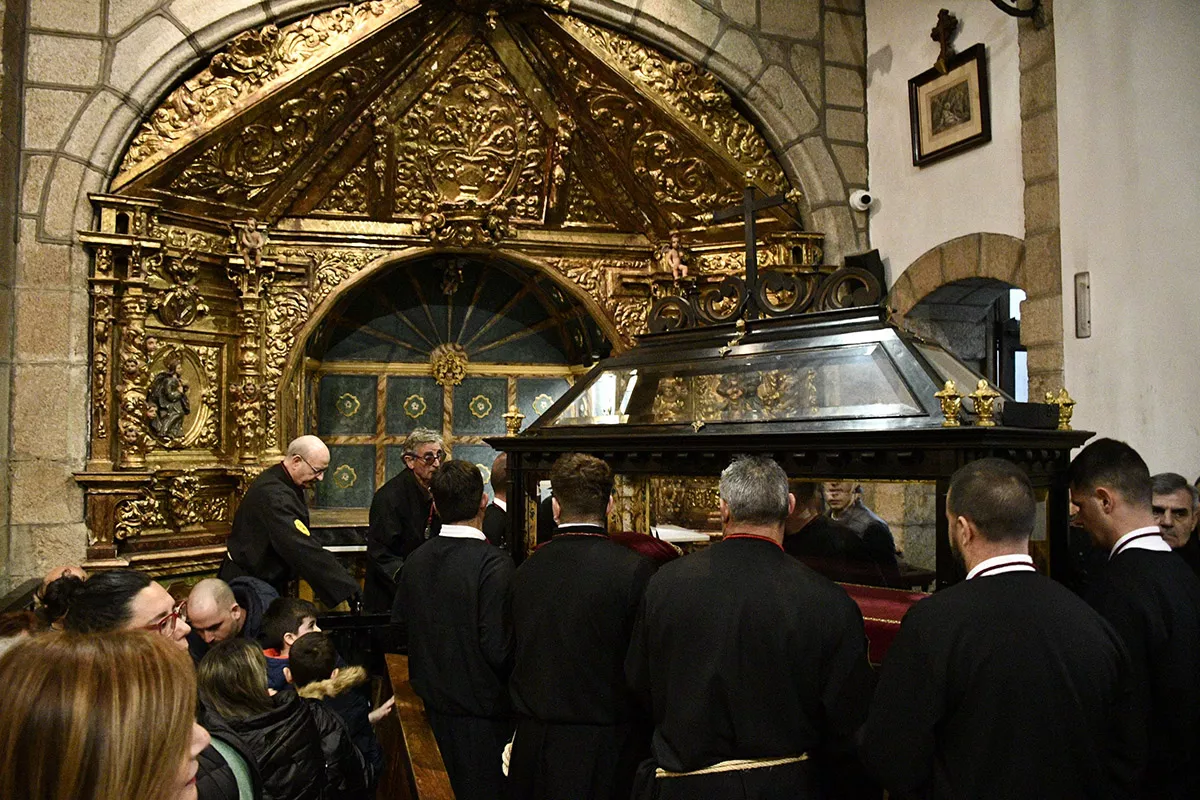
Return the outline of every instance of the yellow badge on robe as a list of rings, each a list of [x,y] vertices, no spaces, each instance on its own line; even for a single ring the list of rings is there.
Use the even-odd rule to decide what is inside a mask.
[[[301,520],[295,518],[294,523],[295,528],[302,534],[306,536],[311,536],[309,529],[305,525]]]

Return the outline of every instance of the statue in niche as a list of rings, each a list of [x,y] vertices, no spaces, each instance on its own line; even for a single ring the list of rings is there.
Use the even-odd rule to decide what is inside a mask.
[[[238,253],[243,259],[247,266],[252,264],[256,270],[261,268],[262,262],[262,253],[267,243],[267,236],[264,230],[259,228],[257,220],[251,217],[242,225],[236,226],[236,248]]]
[[[151,384],[147,396],[151,409],[149,424],[152,432],[161,439],[171,441],[183,439],[183,423],[187,415],[191,410],[188,396],[189,386],[182,378],[182,360],[177,354],[168,358],[164,370],[156,375]]]

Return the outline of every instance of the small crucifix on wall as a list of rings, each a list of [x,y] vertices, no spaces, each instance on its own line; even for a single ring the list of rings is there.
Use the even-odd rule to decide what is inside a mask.
[[[744,189],[743,203],[711,212],[702,217],[703,223],[710,225],[732,219],[743,218],[745,227],[745,297],[741,317],[749,319],[757,318],[760,311],[755,297],[758,279],[757,260],[757,237],[755,217],[756,212],[786,204],[798,202],[800,196],[797,190],[761,198],[756,197],[757,190],[751,183]]]
[[[959,21],[955,15],[943,8],[938,11],[937,22],[931,32],[931,38],[940,45],[939,55],[935,63],[935,67],[941,74],[946,74],[948,70],[947,64],[954,54],[952,41],[958,31]]]

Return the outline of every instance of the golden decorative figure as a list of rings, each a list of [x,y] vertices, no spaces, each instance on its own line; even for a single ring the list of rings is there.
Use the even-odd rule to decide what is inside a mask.
[[[515,436],[520,432],[521,424],[525,418],[524,414],[520,412],[517,406],[512,405],[506,413],[502,415],[505,423],[508,436]]]
[[[961,425],[960,416],[963,396],[958,392],[954,380],[946,380],[943,389],[934,395],[939,401],[944,418],[943,427],[957,427]]]
[[[462,345],[455,343],[443,343],[434,348],[430,356],[430,360],[436,382],[441,386],[451,386],[460,384],[466,374],[467,360],[467,354],[465,349]]]
[[[986,379],[981,379],[978,383],[975,391],[968,395],[974,402],[976,418],[976,425],[983,427],[993,427],[997,425],[994,416],[994,405],[996,398],[1001,397],[1000,393],[990,387]]]
[[[698,433],[705,425],[707,423],[702,419],[696,418],[692,423],[693,430]]]
[[[1047,392],[1045,396],[1045,400],[1047,404],[1057,405],[1059,409],[1059,413],[1057,430],[1066,431],[1073,430],[1070,424],[1076,402],[1068,393],[1064,386],[1056,396],[1053,392]]]
[[[747,333],[745,319],[739,318],[735,324],[735,334],[727,343],[718,350],[719,355],[723,357],[729,353],[744,337]]]
[[[682,278],[688,278],[688,267],[687,263],[688,257],[682,246],[679,232],[673,231],[670,235],[669,244],[660,250],[659,256],[663,265],[671,272],[673,280],[677,282]]]

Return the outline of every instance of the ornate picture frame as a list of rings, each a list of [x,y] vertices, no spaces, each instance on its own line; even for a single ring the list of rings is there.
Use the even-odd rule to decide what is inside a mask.
[[[990,109],[986,52],[985,44],[979,43],[947,60],[945,75],[936,66],[908,80],[913,162],[914,166],[921,167],[991,141]]]

